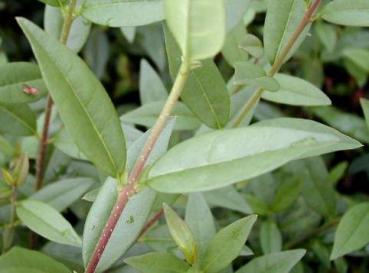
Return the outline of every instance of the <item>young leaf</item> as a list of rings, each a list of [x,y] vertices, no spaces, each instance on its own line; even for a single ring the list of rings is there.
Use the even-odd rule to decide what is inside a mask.
[[[292,160],[323,154],[339,150],[352,149],[360,147],[360,143],[344,135],[333,129],[313,121],[288,118],[281,118],[261,122],[247,128],[231,129],[209,133],[195,137],[176,146],[169,151],[155,163],[150,171],[148,184],[158,191],[170,193],[177,193],[203,191],[220,188],[244,180],[249,179],[270,171]]]
[[[278,82],[274,78],[267,76],[266,72],[262,67],[251,62],[240,62],[235,64],[235,68],[234,83],[236,85],[246,85],[252,87],[258,87],[273,91],[277,91],[280,87]]]
[[[25,200],[18,204],[16,212],[19,218],[22,222],[26,226],[36,233],[50,240],[58,243],[76,246],[81,246],[81,240],[77,233],[74,230],[70,223],[56,210],[52,207],[46,204],[39,201],[31,200]]]
[[[58,109],[60,115],[67,129],[81,150],[86,156],[90,160],[99,168],[110,175],[116,177],[122,174],[124,170],[126,157],[124,137],[119,120],[112,104],[102,85],[95,77],[82,60],[71,51],[51,37],[50,37],[38,27],[26,19],[19,18],[18,21],[29,40],[40,66],[43,77],[54,101]]]
[[[278,252],[282,250],[282,236],[280,230],[279,231],[277,224],[273,221],[269,220],[263,222],[260,229],[260,237],[261,247],[262,249],[264,254],[270,254],[268,253]]]
[[[49,272],[56,273],[72,273],[69,269],[61,263],[39,252],[18,247],[14,247],[8,252],[0,257],[0,273],[24,273],[28,272],[37,273]]]
[[[0,65],[0,103],[9,104],[13,104],[27,103],[39,100],[42,97],[47,93],[46,87],[42,79],[40,71],[37,65],[31,63],[21,62],[16,62]],[[35,94],[28,94],[23,90],[28,87],[36,88],[39,91]]]
[[[192,232],[193,236],[199,247],[200,255],[205,251],[207,246],[209,242],[213,237],[216,233],[215,223],[210,209],[207,203],[202,194],[198,193],[194,193],[189,195],[187,203],[186,210],[185,220],[189,227]]]
[[[140,256],[132,257],[125,259],[126,263],[131,266],[143,273],[168,273],[181,272],[185,273],[189,269],[189,265],[175,256],[167,253],[154,252],[150,253]]]
[[[342,256],[359,249],[369,244],[369,203],[367,202],[355,206],[348,210],[343,217],[338,225],[335,237],[333,249],[331,255],[331,260],[336,259]]]
[[[226,30],[225,21],[225,9],[223,0],[165,0],[165,11],[168,25],[176,39],[182,51],[183,56],[191,60],[200,60],[212,57],[220,51],[224,43]]]
[[[300,106],[316,106],[331,105],[331,100],[323,92],[312,84],[302,79],[295,77],[283,74],[278,74],[273,77],[279,82],[280,89],[276,92],[265,91],[262,96],[263,99],[274,102],[285,104]]]
[[[30,198],[34,200],[38,200],[43,202],[51,206],[59,211],[63,211],[68,207],[81,198],[81,196],[85,193],[96,183],[93,179],[89,178],[75,178],[73,179],[67,179],[56,182],[48,185],[43,188],[39,191],[32,195]]]
[[[343,25],[352,26],[358,26],[369,27],[369,15],[368,11],[369,7],[369,2],[366,0],[335,0],[330,2],[326,5],[322,11],[322,18],[332,23]]]
[[[112,266],[128,249],[135,241],[150,214],[156,195],[153,191],[146,189],[132,197],[126,206],[124,211],[118,221],[118,223],[114,230],[97,267],[97,272],[102,272]],[[92,254],[105,226],[105,224],[115,204],[118,197],[117,184],[115,180],[108,178],[100,190],[97,197],[90,210],[87,217],[84,229],[83,240],[83,246],[82,250],[84,265],[88,263]]]
[[[183,101],[196,116],[209,127],[214,128],[221,128],[225,126],[228,121],[230,108],[230,98],[223,78],[215,63],[209,59],[202,62],[200,67],[192,70],[182,92],[181,97]],[[164,30],[170,73],[173,79],[177,75],[181,60],[180,50],[173,36],[165,26]]]
[[[16,136],[27,136],[36,134],[36,116],[29,106],[25,104],[13,104],[9,105],[0,103],[0,132],[5,133]]]
[[[71,27],[67,42],[67,46],[75,52],[79,52],[82,48],[86,42],[90,32],[91,27],[91,23],[87,21],[82,17],[78,16],[74,20]],[[46,6],[44,14],[44,26],[46,33],[58,39],[62,32],[64,18],[61,9],[49,6]]]
[[[141,62],[140,69],[139,89],[140,91],[140,100],[142,104],[145,104],[158,101],[165,101],[168,95],[168,92],[159,76],[156,72],[147,61],[143,59]]]
[[[245,218],[239,220],[220,230],[210,242],[204,256],[204,260],[202,262],[201,269],[208,273],[215,273],[227,267],[241,252],[253,225],[257,219],[257,215],[252,215]]]
[[[270,63],[274,63],[275,61],[281,53],[304,16],[306,5],[304,0],[280,0],[278,1],[267,1],[267,12],[264,29],[264,43],[266,55]],[[306,37],[306,30],[299,38],[290,52],[288,56],[284,61],[287,61],[294,53]]]
[[[168,206],[169,205],[164,204],[164,210],[165,216],[170,233],[173,239],[177,245],[183,253],[186,259],[190,264],[194,264],[196,262],[198,253],[197,252],[197,246],[191,231],[186,223],[177,215],[175,211]]]
[[[274,253],[259,257],[254,259],[243,267],[242,267],[235,273],[286,273],[290,272],[293,267],[302,259],[306,252],[305,250],[291,250],[282,252]]]
[[[147,25],[164,19],[164,15],[163,0],[157,0],[133,1],[129,0],[86,0],[81,11],[83,17],[94,23],[112,27],[135,26]]]

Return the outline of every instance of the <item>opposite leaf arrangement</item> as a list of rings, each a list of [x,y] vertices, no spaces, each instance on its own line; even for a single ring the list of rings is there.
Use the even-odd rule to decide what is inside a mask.
[[[333,152],[357,149],[369,141],[369,133],[363,119],[346,117],[344,126],[340,120],[344,115],[333,108],[327,95],[311,82],[291,75],[291,69],[280,70],[294,55],[301,58],[310,51],[302,48],[318,36],[332,61],[337,41],[336,27],[328,23],[356,27],[369,27],[369,0],[140,0],[40,0],[46,4],[44,30],[25,18],[16,18],[32,49],[37,63],[17,62],[0,64],[0,143],[2,175],[0,189],[0,214],[3,254],[0,258],[0,273],[69,273],[73,272],[148,273],[227,273],[350,272],[345,255],[368,257],[369,231],[369,198],[347,200],[340,198],[334,187],[347,168],[347,163],[339,164],[329,172],[322,156]],[[102,51],[83,60],[77,53],[85,46],[88,53],[95,44],[84,44],[89,38],[98,43],[107,43],[98,32],[91,31],[92,24],[120,28],[128,41],[133,42],[140,29],[155,26],[163,37],[168,62],[160,60],[160,50],[147,51],[161,73],[160,77],[148,61],[142,59],[139,82],[141,106],[132,110],[124,109],[120,118],[106,90],[98,79],[104,71],[93,66]],[[340,55],[359,82],[369,74],[369,50],[349,48],[340,48]],[[264,101],[308,108],[304,110],[354,138],[316,121],[288,116]],[[257,36],[247,32],[255,18],[266,11],[264,26],[254,32],[263,36],[263,43]],[[369,101],[361,99],[365,116],[369,119]],[[312,264],[315,256],[321,264],[316,272]],[[351,130],[350,123],[359,124],[363,130]],[[169,94],[163,79],[173,83]],[[39,102],[46,103],[45,111],[40,111]],[[149,30],[145,36],[155,41]],[[26,246],[27,240],[31,250],[17,246]]]

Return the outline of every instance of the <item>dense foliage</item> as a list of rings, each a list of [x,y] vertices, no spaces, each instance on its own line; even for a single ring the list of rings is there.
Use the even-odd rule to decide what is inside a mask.
[[[138,273],[301,273],[305,272],[366,273],[369,267],[369,155],[366,147],[369,143],[369,0],[24,0],[20,1],[0,0],[0,223],[1,241],[0,273],[64,273],[81,272]]]

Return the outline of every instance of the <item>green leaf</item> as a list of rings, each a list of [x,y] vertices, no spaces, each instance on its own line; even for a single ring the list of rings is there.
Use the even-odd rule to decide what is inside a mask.
[[[213,237],[216,233],[215,223],[210,209],[206,201],[201,193],[194,193],[190,194],[187,202],[185,220],[189,227],[192,232],[194,238],[198,245],[199,249],[200,255],[202,255],[206,249],[209,242]]]
[[[360,249],[365,246],[369,244],[369,203],[367,202],[355,206],[348,210],[343,217],[338,225],[335,237],[333,249],[331,255],[331,260],[336,259],[342,256],[352,252]]]
[[[61,263],[39,252],[18,247],[14,247],[8,252],[0,257],[0,273],[43,273],[47,272],[58,273],[71,273],[71,271]]]
[[[0,132],[5,133],[16,136],[28,136],[36,134],[36,116],[29,106],[25,104],[14,104],[8,105],[0,103]]]
[[[163,207],[166,220],[170,233],[173,239],[176,243],[179,248],[183,253],[188,263],[193,264],[196,262],[198,253],[197,246],[196,242],[190,229],[186,222],[181,219],[176,213],[173,209],[171,209],[168,205],[164,204]]]
[[[150,214],[156,195],[153,191],[146,189],[132,197],[129,201],[120,217],[97,267],[97,272],[102,272],[111,267],[128,249],[135,241]],[[100,190],[97,197],[88,214],[84,228],[82,253],[85,267],[90,259],[97,243],[100,237],[111,212],[115,205],[118,197],[118,185],[114,179],[108,178]]]
[[[226,15],[226,27],[227,31],[231,30],[238,25],[238,24],[243,23],[242,20],[246,12],[250,7],[251,6],[250,2],[252,2],[249,0],[225,0]]]
[[[200,60],[212,57],[220,51],[224,43],[226,30],[225,21],[225,9],[223,0],[165,0],[165,10],[167,22],[169,27],[176,39],[182,51],[183,56],[191,60]]]
[[[125,259],[126,263],[131,266],[143,273],[184,273],[189,269],[189,265],[175,256],[171,254],[167,253],[154,252],[150,253],[140,256],[132,257]]]
[[[142,104],[145,104],[158,101],[165,101],[168,95],[168,92],[159,76],[156,72],[147,61],[143,59],[140,66],[140,76],[139,83],[140,99]]]
[[[333,129],[313,121],[300,119],[282,118],[260,122],[247,128],[229,129],[210,133],[198,136],[177,145],[169,151],[155,163],[150,171],[148,184],[157,191],[171,193],[178,193],[204,191],[220,188],[234,183],[255,177],[275,169],[292,160],[323,154],[339,150],[352,149],[361,147],[360,143],[344,135]]]
[[[121,116],[121,120],[126,123],[136,124],[148,127],[152,127],[155,123],[162,109],[165,102],[161,101],[159,102],[154,102],[146,104],[128,113]],[[197,118],[193,116],[193,115],[183,103],[177,103],[173,111],[172,112],[172,116],[176,118],[175,130],[190,130],[197,129],[200,125],[200,124]]]
[[[74,178],[70,179],[65,179],[48,185],[44,187],[39,191],[32,195],[30,198],[34,200],[38,200],[43,202],[51,206],[59,211],[63,211],[68,207],[81,198],[81,196],[85,193],[96,183],[93,179],[89,178]]]
[[[19,103],[27,103],[39,100],[42,97],[47,93],[46,87],[42,79],[40,71],[37,65],[31,63],[21,62],[14,62],[0,65],[0,103],[8,104]],[[25,93],[24,90],[27,87],[32,87],[37,89],[38,93],[34,95]]]
[[[49,5],[51,6],[58,7],[66,5],[69,1],[70,0],[39,0],[39,1]]]
[[[197,117],[209,127],[214,128],[221,128],[225,126],[228,121],[230,109],[230,99],[225,82],[220,72],[215,64],[212,60],[205,60],[198,68],[191,70],[189,77],[187,80],[181,95],[182,100]],[[180,50],[173,36],[167,28],[164,29],[170,73],[173,79],[177,75],[181,60]]]
[[[367,131],[367,128],[365,120],[358,116],[354,114],[344,112],[332,106],[327,107],[315,107],[311,109],[314,114],[325,122],[337,129],[357,139],[366,143],[369,143],[369,135]]]
[[[315,26],[315,30],[318,37],[328,52],[333,52],[336,46],[337,42],[337,29],[335,26],[319,21]]]
[[[293,267],[302,259],[306,252],[305,250],[291,250],[282,252],[274,253],[259,257],[254,259],[243,267],[242,267],[235,273],[286,273],[290,272]]]
[[[369,129],[369,100],[368,100],[364,98],[363,97],[360,101],[361,106],[363,110],[364,116],[368,127]]]
[[[233,210],[238,211],[245,214],[251,214],[252,210],[245,200],[243,196],[232,186],[228,186],[216,190],[210,191],[204,193],[204,197],[206,198],[207,202],[213,206],[221,207]]]
[[[349,26],[358,26],[369,27],[369,2],[366,0],[334,0],[327,4],[322,11],[321,17],[326,20],[332,23]]]
[[[238,62],[247,61],[249,58],[248,52],[242,48],[241,49],[241,44],[244,40],[247,34],[244,26],[242,22],[236,26],[230,31],[227,34],[224,45],[222,50],[222,54],[226,61],[232,66],[233,66]]]
[[[267,254],[280,251],[282,250],[282,236],[280,231],[277,225],[274,221],[269,220],[263,222],[260,229],[260,239],[261,247],[263,251],[264,254]]]
[[[208,273],[215,273],[227,267],[234,259],[238,257],[241,252],[253,225],[257,219],[257,215],[252,215],[241,219],[229,225],[218,232],[215,236],[210,242],[205,254],[201,267],[202,270]]]
[[[280,87],[280,89],[276,92],[265,91],[262,96],[263,99],[274,102],[291,105],[302,106],[316,106],[331,105],[331,100],[321,90],[312,84],[302,79],[295,77],[283,74],[278,74],[273,77],[277,80]]]
[[[120,29],[124,36],[128,41],[128,42],[133,43],[135,39],[136,35],[136,31],[137,31],[136,27],[121,27]]]
[[[128,0],[86,0],[81,11],[83,17],[94,23],[111,27],[134,26],[138,26],[150,24],[164,19],[164,15],[163,0],[157,0],[134,1]]]
[[[342,54],[344,58],[345,58],[361,69],[361,70],[366,72],[367,74],[369,71],[369,50],[364,49],[360,48],[347,48],[343,50]]]
[[[24,225],[36,233],[50,240],[58,243],[76,246],[81,246],[81,240],[77,233],[74,230],[70,223],[56,210],[52,207],[46,204],[39,201],[33,200],[25,200],[18,204],[16,209],[17,215]]]
[[[270,207],[272,211],[277,212],[283,211],[284,210],[293,204],[293,203],[299,196],[300,195],[303,184],[301,180],[299,179],[294,178],[283,181],[283,182],[278,188],[277,192],[276,192],[272,203]]]
[[[247,34],[243,39],[241,42],[241,44],[239,45],[242,50],[244,50],[254,57],[256,58],[260,58],[263,56],[264,52],[263,44],[262,43],[259,39],[259,38],[254,35],[250,34]]]
[[[75,52],[79,52],[82,48],[86,42],[90,32],[91,27],[91,23],[87,21],[82,17],[78,16],[73,21],[69,35],[68,34],[67,46]],[[49,6],[46,6],[44,14],[44,26],[45,30],[49,35],[58,39],[61,35],[63,26],[64,18],[61,9]]]
[[[304,0],[281,0],[279,1],[267,1],[267,12],[264,29],[264,39],[265,53],[271,64],[274,63],[283,50],[304,16],[306,5]],[[305,30],[298,39],[289,54],[284,61],[287,61],[294,53],[305,38],[308,30]]]
[[[126,155],[124,137],[118,117],[112,103],[102,85],[95,77],[83,61],[70,50],[48,35],[35,25],[26,19],[19,18],[18,21],[29,40],[40,66],[43,77],[60,114],[61,118],[72,137],[86,157],[94,163],[99,168],[108,174],[115,177],[121,175],[124,171]]]
[[[280,87],[278,82],[273,78],[268,76],[264,69],[262,67],[251,62],[240,62],[235,64],[235,68],[234,83],[236,85],[246,85],[252,87],[258,87],[273,91],[277,91]]]

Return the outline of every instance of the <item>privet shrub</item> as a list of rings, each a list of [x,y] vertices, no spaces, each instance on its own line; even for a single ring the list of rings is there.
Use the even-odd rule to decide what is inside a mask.
[[[0,273],[134,272],[153,273],[207,273],[368,272],[369,204],[367,196],[344,196],[336,190],[336,184],[348,172],[369,171],[368,160],[361,143],[369,144],[369,131],[363,118],[334,108],[329,97],[321,89],[324,80],[323,65],[329,63],[351,75],[355,86],[364,87],[369,70],[369,35],[369,0],[127,0],[41,0],[45,3],[44,30],[26,18],[15,18],[33,50],[35,62],[8,62],[5,53],[1,53],[0,80],[0,162],[2,169],[0,195],[1,203],[0,214],[3,254],[0,258]],[[109,41],[106,31],[110,27],[120,29],[125,38],[124,49],[114,44],[114,51],[126,50],[141,58],[139,85],[140,107],[134,107],[120,100],[117,111],[100,79],[108,80]],[[128,92],[124,85],[132,69],[120,58],[123,81],[120,86]],[[350,158],[359,155],[354,162],[346,162],[332,152],[354,150],[343,154]],[[369,102],[363,98],[360,104],[369,119]],[[351,84],[341,79],[341,91]],[[313,121],[314,117],[332,127]],[[326,78],[326,91],[332,95]],[[357,257],[354,264],[350,257]]]

